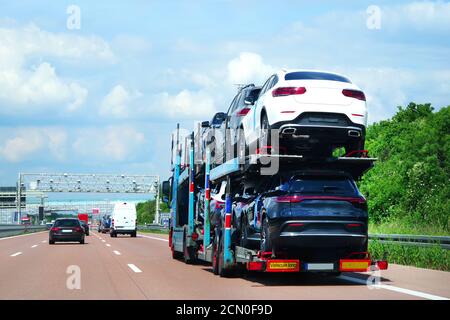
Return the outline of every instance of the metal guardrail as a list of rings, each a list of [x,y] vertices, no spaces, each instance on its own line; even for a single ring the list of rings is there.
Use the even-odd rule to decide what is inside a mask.
[[[369,240],[373,240],[377,241],[381,243],[390,244],[398,244],[410,246],[425,247],[431,247],[440,246],[441,248],[449,250],[450,248],[450,237],[446,236],[435,236],[413,235],[389,234],[369,234]]]
[[[1,224],[0,227],[0,238],[5,237],[23,234],[27,233],[43,231],[47,230],[46,226],[44,225],[37,225],[39,226],[33,225],[21,225],[5,224]]]
[[[170,228],[155,224],[151,224],[147,225],[138,225],[137,227],[138,231],[169,231],[169,229]]]
[[[387,244],[397,244],[422,247],[433,247],[437,245],[444,249],[450,250],[450,237],[444,236],[435,236],[413,235],[387,234],[369,234],[369,240],[376,241]],[[46,226],[20,225],[13,225],[9,224],[5,225],[0,224],[0,238],[32,232],[44,231],[47,230]],[[138,225],[137,229],[141,231],[169,231],[168,227],[155,224],[150,224],[148,225]]]

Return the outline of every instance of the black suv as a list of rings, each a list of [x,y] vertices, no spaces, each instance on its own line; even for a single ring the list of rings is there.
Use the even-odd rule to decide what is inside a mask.
[[[368,213],[366,201],[359,191],[352,177],[342,174],[308,171],[299,173],[286,179],[282,177],[274,177],[270,191],[263,193],[243,208],[242,213],[246,219],[237,219],[246,222],[240,227],[242,236],[248,236],[254,234],[253,238],[259,235],[261,251],[275,253],[286,250],[298,253],[299,257],[310,262],[329,261],[356,252],[366,252],[368,236]]]

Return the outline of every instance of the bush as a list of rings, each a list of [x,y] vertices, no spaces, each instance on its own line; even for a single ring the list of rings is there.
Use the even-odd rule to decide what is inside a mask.
[[[450,106],[434,112],[430,104],[419,104],[411,103],[405,108],[399,107],[399,111],[392,119],[375,123],[367,128],[366,147],[372,156],[380,158],[374,168],[367,173],[359,183],[361,191],[368,199],[370,222],[376,224],[397,221],[413,226],[418,225],[433,225],[439,230],[449,233],[450,206],[450,161]]]
[[[149,200],[145,202],[138,203],[136,207],[137,213],[137,220],[138,224],[146,224],[153,223],[153,222],[155,218],[155,209],[156,201],[154,200]],[[160,202],[160,212],[164,212],[168,211],[168,208],[166,204]]]

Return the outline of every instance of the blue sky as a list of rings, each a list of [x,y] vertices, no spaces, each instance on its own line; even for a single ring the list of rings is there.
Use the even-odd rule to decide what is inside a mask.
[[[450,104],[450,3],[442,1],[314,1],[217,1],[6,1],[2,0],[0,14],[0,185],[14,185],[18,172],[93,172],[159,174],[166,178],[169,173],[170,133],[179,121],[184,128],[192,128],[194,122],[211,118],[214,112],[226,110],[235,92],[234,83],[254,82],[261,83],[275,70],[282,67],[324,69],[345,74],[364,90],[368,98],[369,118],[371,122],[388,118],[394,114],[398,105],[404,105],[411,101],[432,103],[436,109]],[[80,29],[67,29],[67,6],[74,4],[80,8]],[[380,29],[367,28],[369,5],[376,5],[380,10]]]

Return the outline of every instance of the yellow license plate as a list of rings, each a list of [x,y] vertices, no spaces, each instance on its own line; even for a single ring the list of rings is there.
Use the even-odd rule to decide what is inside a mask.
[[[296,269],[297,267],[297,263],[295,262],[270,262],[269,264],[269,268],[271,269],[275,269],[279,270],[284,269]]]
[[[357,261],[359,262],[351,261],[353,262],[348,261],[344,261],[343,263],[342,261],[342,269],[367,269],[369,266],[369,262],[365,261]]]

